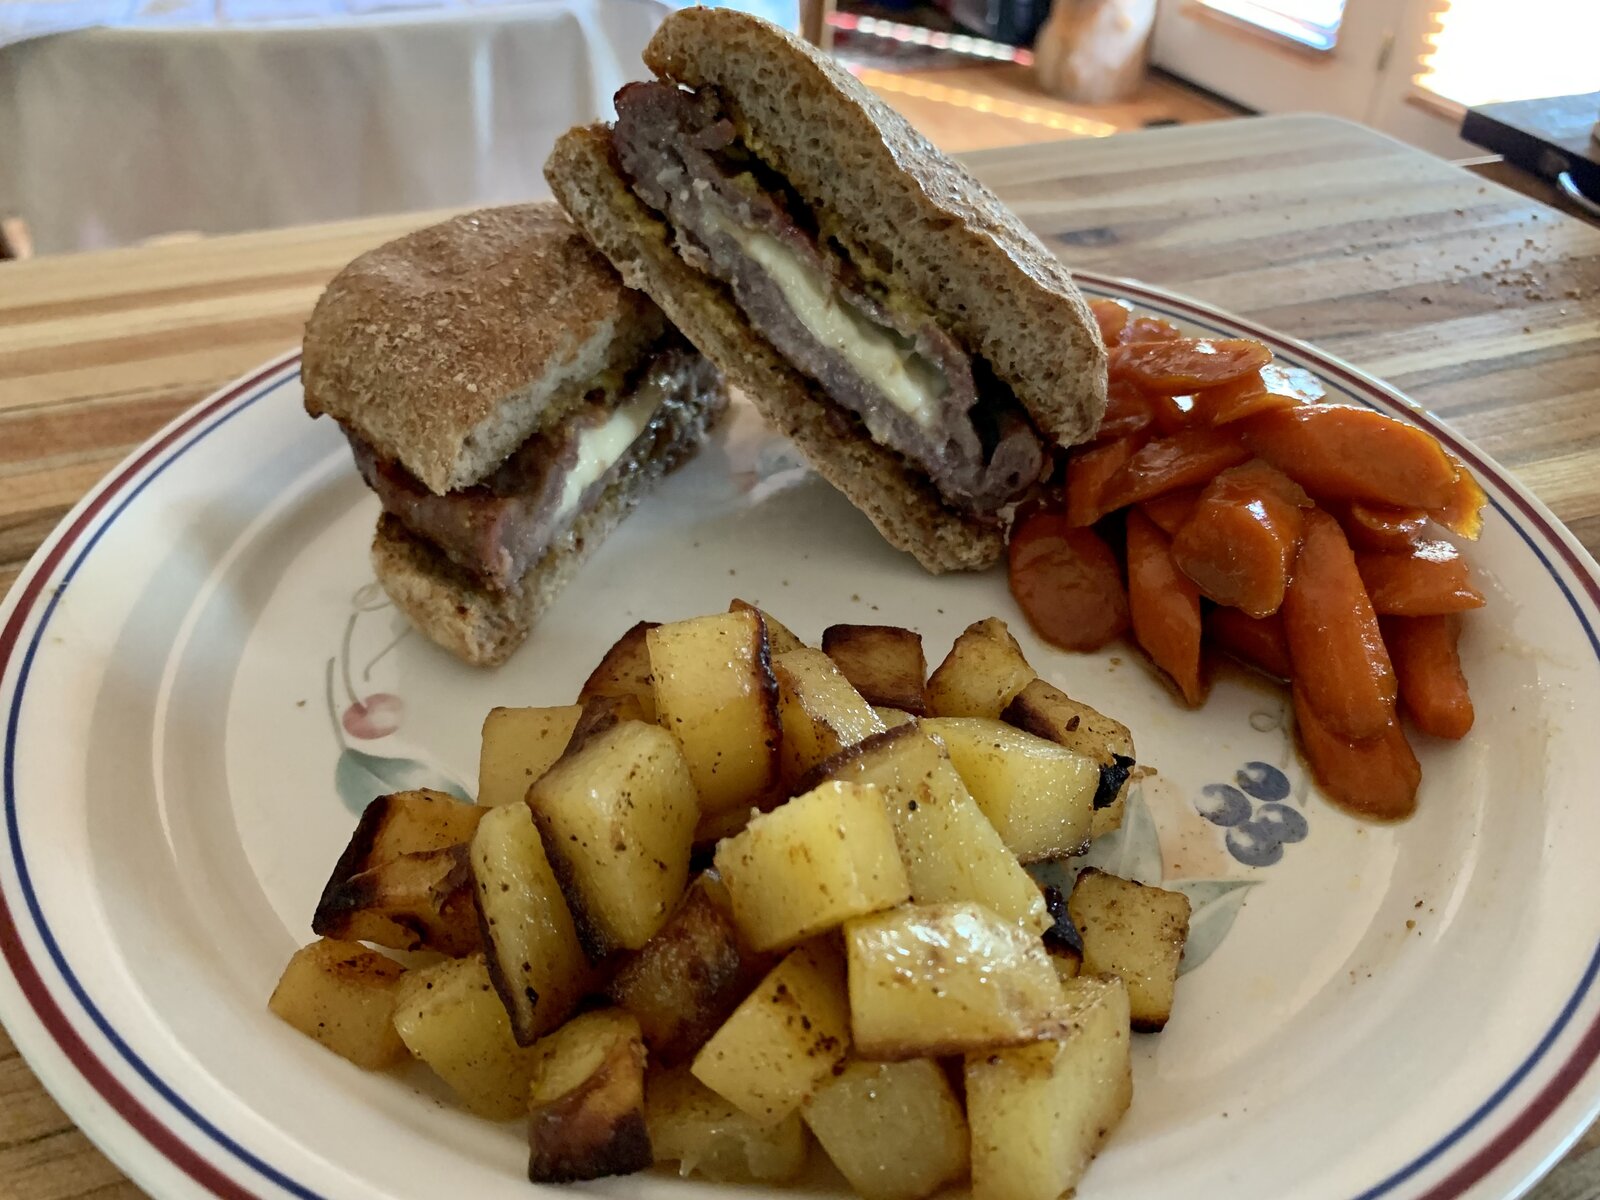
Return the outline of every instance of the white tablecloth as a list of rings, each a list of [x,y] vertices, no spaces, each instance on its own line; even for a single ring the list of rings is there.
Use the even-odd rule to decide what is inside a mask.
[[[541,168],[555,137],[573,124],[611,115],[611,96],[622,83],[645,76],[639,53],[668,8],[661,0],[539,0],[511,5],[455,4],[413,12],[358,15],[347,0],[290,0],[296,19],[283,21],[284,5],[262,0],[247,8],[214,9],[208,22],[193,25],[195,4],[174,0],[143,5],[134,23],[14,40],[48,27],[43,18],[115,20],[112,3],[32,5],[33,26],[20,25],[16,0],[0,0],[13,44],[0,44],[0,216],[21,215],[40,254],[103,247],[177,231],[220,233],[454,205],[500,203],[547,195]],[[755,0],[756,10],[794,26],[797,0]]]

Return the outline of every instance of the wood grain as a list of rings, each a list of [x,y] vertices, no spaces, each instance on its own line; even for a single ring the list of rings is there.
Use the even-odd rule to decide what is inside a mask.
[[[1353,125],[1329,119],[1300,117],[1246,120],[980,153],[967,159],[1069,263],[1169,286],[1312,341],[1401,387],[1514,471],[1594,550],[1600,549],[1600,232],[1523,196]],[[28,555],[78,497],[141,440],[193,401],[295,342],[322,283],[356,253],[433,218],[415,215],[0,266],[0,590],[10,586]],[[137,1196],[43,1093],[7,1042],[0,1040],[0,1200],[72,1200]],[[1561,1200],[1600,1192],[1600,1136],[1590,1133],[1534,1197]]]

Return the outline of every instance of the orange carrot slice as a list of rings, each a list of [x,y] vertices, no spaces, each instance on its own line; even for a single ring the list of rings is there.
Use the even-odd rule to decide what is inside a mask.
[[[1135,455],[1140,445],[1139,438],[1123,438],[1074,450],[1067,460],[1065,486],[1065,510],[1069,525],[1090,526],[1112,508],[1103,501],[1107,483],[1117,475]]]
[[[1198,706],[1205,697],[1200,672],[1201,616],[1198,590],[1173,564],[1168,538],[1137,508],[1127,514],[1128,601],[1135,639],[1157,665],[1172,678],[1187,705]]]
[[[1271,350],[1261,343],[1247,339],[1177,338],[1154,342],[1126,342],[1112,352],[1109,368],[1112,377],[1129,379],[1150,390],[1168,394],[1176,394],[1233,382],[1261,369],[1272,360]]]
[[[1117,345],[1131,318],[1131,307],[1124,302],[1107,298],[1095,297],[1088,300],[1090,309],[1097,323],[1103,342],[1108,348]]]
[[[1394,718],[1396,690],[1395,678],[1372,605],[1343,532],[1332,517],[1316,509],[1306,510],[1303,540],[1282,608],[1296,686],[1304,690],[1307,700],[1330,729],[1344,737],[1357,739],[1377,737]]]
[[[1135,317],[1122,332],[1121,341],[1124,344],[1136,342],[1175,340],[1183,336],[1178,328],[1162,318],[1145,315]]]
[[[1473,725],[1475,715],[1459,654],[1460,617],[1453,615],[1413,617],[1385,617],[1380,624],[1395,667],[1401,700],[1418,729],[1430,735],[1455,740],[1463,738]]]
[[[1348,540],[1355,549],[1367,551],[1409,553],[1416,542],[1421,539],[1428,526],[1429,516],[1420,509],[1396,508],[1356,501],[1336,508]]]
[[[1129,381],[1117,380],[1109,383],[1107,406],[1094,440],[1099,441],[1128,437],[1144,433],[1154,421],[1154,398]]]
[[[1139,508],[1169,537],[1174,536],[1191,515],[1200,497],[1201,488],[1186,488],[1163,494],[1141,503]]]
[[[1018,523],[1013,529],[1008,555],[1010,589],[1033,628],[1045,640],[1066,650],[1087,651],[1098,649],[1127,630],[1129,623],[1129,606],[1118,561],[1109,546],[1091,529],[1076,527],[1059,511],[1040,511]]]
[[[1467,564],[1455,546],[1445,540],[1416,542],[1409,554],[1361,553],[1356,556],[1357,565],[1375,611],[1380,614],[1415,617],[1444,614],[1482,607],[1485,602],[1483,595],[1471,585]]]
[[[1102,511],[1111,511],[1176,489],[1206,484],[1220,471],[1246,461],[1251,453],[1229,432],[1200,427],[1146,443],[1106,483],[1101,497]]]
[[[1383,820],[1396,820],[1412,815],[1416,806],[1416,795],[1421,779],[1421,767],[1397,720],[1392,719],[1370,738],[1350,739],[1332,729],[1297,681],[1292,690],[1297,738],[1316,781],[1333,802],[1361,816]]]
[[[1266,463],[1256,460],[1219,473],[1202,493],[1189,518],[1172,540],[1172,556],[1179,569],[1211,600],[1258,618],[1274,615],[1282,604],[1303,531],[1302,510],[1312,503],[1297,484]]]
[[[1477,540],[1482,528],[1482,511],[1489,501],[1482,488],[1463,464],[1451,455],[1451,460],[1458,470],[1450,498],[1444,506],[1431,512],[1431,516],[1443,527],[1469,540]]]
[[[1371,410],[1340,405],[1305,405],[1263,413],[1237,423],[1249,447],[1302,485],[1320,500],[1358,500],[1399,507],[1441,509],[1451,500],[1456,480],[1455,467],[1434,438],[1423,430]]]
[[[1211,645],[1243,663],[1273,678],[1286,681],[1292,677],[1291,659],[1281,616],[1277,615],[1265,618],[1253,618],[1235,609],[1215,606],[1206,613],[1203,621],[1205,638]]]

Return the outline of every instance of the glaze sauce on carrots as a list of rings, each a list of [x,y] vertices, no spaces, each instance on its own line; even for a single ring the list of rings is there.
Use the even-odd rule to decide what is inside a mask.
[[[1458,647],[1464,613],[1485,603],[1454,538],[1476,539],[1487,497],[1462,464],[1424,430],[1368,409],[1321,402],[1321,391],[1306,373],[1275,362],[1270,348],[1251,339],[1187,338],[1170,323],[1097,298],[1090,303],[1109,353],[1109,404],[1095,439],[1069,452],[1058,496],[1017,521],[1008,557],[1011,589],[1039,636],[1068,650],[1093,651],[1128,632],[1188,705],[1204,703],[1206,646],[1290,686],[1300,748],[1319,785],[1338,804],[1373,819],[1399,819],[1413,812],[1421,773],[1406,730],[1457,740],[1471,729],[1474,713]]]

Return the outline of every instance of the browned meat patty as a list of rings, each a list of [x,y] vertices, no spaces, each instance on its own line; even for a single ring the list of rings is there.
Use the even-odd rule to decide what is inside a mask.
[[[834,403],[860,419],[868,435],[923,469],[947,503],[964,511],[987,515],[1016,500],[1039,479],[1045,465],[1044,447],[1018,404],[1008,395],[980,394],[971,357],[931,318],[910,316],[879,301],[852,274],[840,255],[821,250],[816,237],[788,207],[781,190],[761,186],[761,166],[744,153],[713,91],[687,92],[665,82],[630,84],[617,94],[615,141],[620,159],[638,196],[672,223],[679,252],[693,265],[727,284],[752,326],[800,372],[815,380]],[[893,402],[880,385],[865,377],[836,346],[823,341],[797,316],[772,272],[748,254],[731,227],[774,237],[805,264],[831,281],[836,302],[851,309],[850,318],[872,323],[913,356],[913,367],[939,395],[932,420],[920,421]]]
[[[500,591],[512,588],[546,548],[632,464],[644,461],[679,438],[681,424],[693,418],[689,405],[719,384],[717,374],[709,362],[680,344],[655,355],[629,387],[612,398],[598,392],[559,425],[531,436],[496,472],[474,486],[439,495],[430,492],[396,461],[383,459],[353,431],[346,429],[358,468],[387,511],[489,587]],[[587,486],[571,511],[560,511],[567,480],[577,463],[580,434],[604,423],[617,409],[648,392],[660,395],[660,404],[645,428],[611,468]]]

